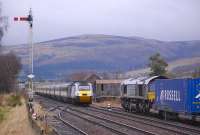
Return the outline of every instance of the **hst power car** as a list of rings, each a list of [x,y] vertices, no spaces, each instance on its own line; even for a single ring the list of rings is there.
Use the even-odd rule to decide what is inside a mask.
[[[73,83],[69,83],[51,84],[39,84],[34,87],[36,87],[35,90],[36,94],[46,96],[57,99],[57,100],[61,100],[65,102],[69,102],[75,104],[91,104],[92,102],[93,92],[92,85],[91,83],[81,82],[71,82]]]

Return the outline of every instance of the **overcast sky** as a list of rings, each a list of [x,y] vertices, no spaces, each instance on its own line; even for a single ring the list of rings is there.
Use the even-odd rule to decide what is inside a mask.
[[[64,37],[85,34],[103,34],[127,36],[138,36],[147,38],[151,38],[170,41],[175,40],[200,40],[200,0],[1,0],[3,5],[3,14],[9,16],[9,28],[3,39],[4,45],[26,43],[28,38],[28,25],[24,22],[14,22],[12,17],[27,15],[30,7],[32,8],[34,17],[34,42],[42,41]]]

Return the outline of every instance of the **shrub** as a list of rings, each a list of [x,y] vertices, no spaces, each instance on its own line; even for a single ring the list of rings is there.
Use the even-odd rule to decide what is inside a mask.
[[[9,109],[5,107],[1,107],[0,105],[0,122],[2,122],[5,118],[6,115],[9,110]]]
[[[4,118],[4,114],[2,108],[0,106],[0,123]]]
[[[18,106],[16,105],[21,105],[22,104],[21,100],[21,96],[19,95],[11,95],[7,100],[7,105],[13,107]]]
[[[3,103],[3,97],[4,96],[0,95],[0,107]]]

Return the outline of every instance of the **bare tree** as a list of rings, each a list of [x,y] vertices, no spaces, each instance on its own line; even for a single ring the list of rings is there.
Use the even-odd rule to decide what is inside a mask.
[[[12,53],[8,53],[10,54],[1,55],[0,58],[0,64],[1,62],[0,69],[0,93],[6,93],[12,91],[16,83],[17,78],[20,71],[21,67],[20,59],[14,54]]]
[[[20,59],[13,53],[12,52],[7,54],[2,54],[2,38],[4,34],[4,33],[7,29],[8,26],[7,19],[8,21],[7,17],[3,16],[2,15],[2,4],[0,1],[0,93],[4,93],[9,92],[13,89],[16,83],[17,77],[18,73],[19,74],[21,67]]]

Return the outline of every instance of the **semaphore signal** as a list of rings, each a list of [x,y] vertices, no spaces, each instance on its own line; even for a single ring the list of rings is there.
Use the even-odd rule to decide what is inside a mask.
[[[33,20],[32,11],[30,8],[29,15],[28,16],[22,17],[14,17],[14,21],[25,21],[29,22],[30,26],[31,29],[33,25]]]
[[[14,21],[19,21],[24,22],[24,21],[29,23],[29,43],[30,47],[29,52],[29,74],[27,75],[29,84],[29,92],[30,90],[32,94],[33,92],[33,80],[34,76],[33,71],[33,30],[32,32],[33,24],[33,20],[32,11],[30,8],[29,14],[27,16],[19,17],[14,17]]]
[[[28,17],[14,17],[14,21],[28,21]]]

